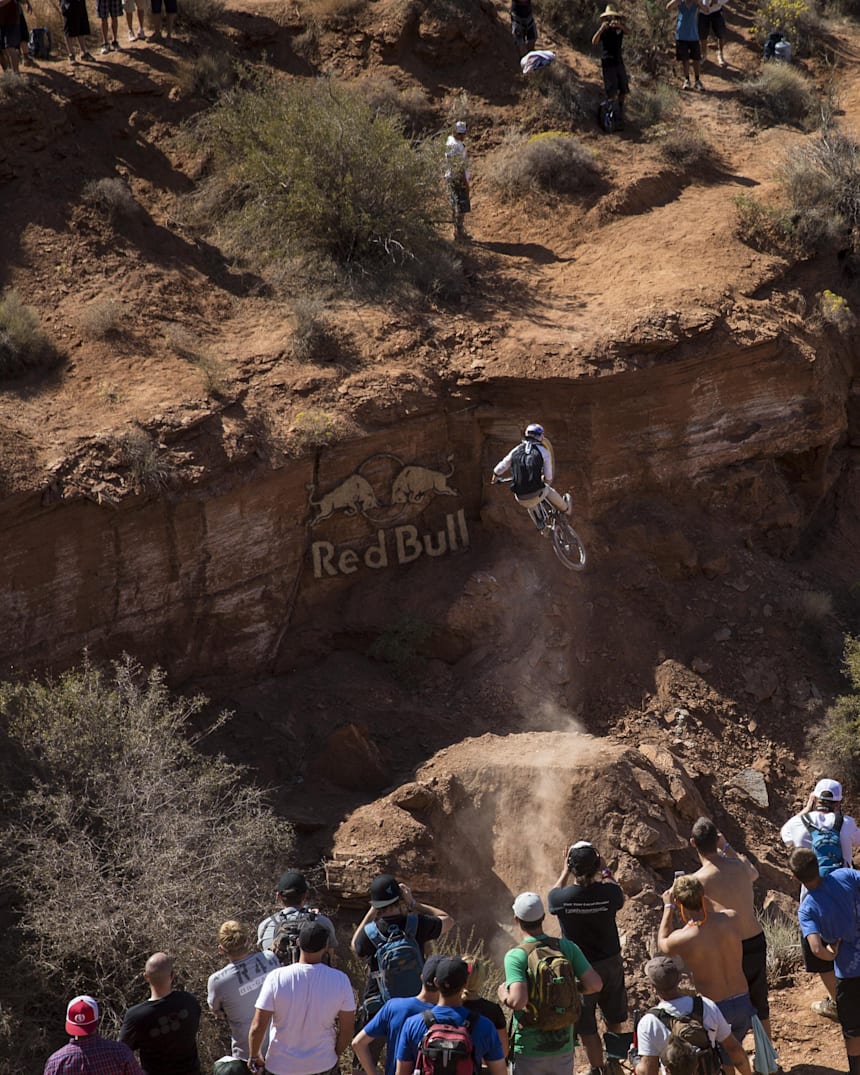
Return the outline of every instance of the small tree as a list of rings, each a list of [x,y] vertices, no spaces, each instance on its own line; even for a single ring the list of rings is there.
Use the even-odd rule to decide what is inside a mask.
[[[102,1005],[105,1031],[114,1034],[126,1007],[145,998],[140,973],[149,954],[163,949],[173,956],[184,987],[204,998],[206,979],[219,965],[214,939],[219,922],[234,916],[254,925],[267,909],[272,882],[290,856],[294,834],[269,810],[264,792],[250,781],[245,770],[194,749],[201,738],[221,721],[194,735],[205,698],[171,698],[160,670],[146,674],[128,657],[105,673],[88,662],[52,681],[0,685],[0,721],[34,772],[29,792],[6,804],[11,821],[1,840],[8,861],[15,861],[14,887],[21,916],[12,957],[33,979],[18,997],[21,1006],[5,1043],[0,1019],[0,1047],[5,1046],[9,1071],[16,1070],[12,1047],[46,1048],[20,1029],[20,1020],[37,1019],[62,1041],[62,1005],[76,993],[93,993]],[[19,1071],[31,1071],[45,1061],[44,1053],[18,1056]],[[210,1064],[223,1047],[212,1028],[203,1058]]]
[[[846,640],[842,667],[852,687],[849,693],[839,696],[833,706],[828,709],[822,722],[810,735],[812,751],[823,771],[838,774],[847,792],[853,794],[860,792],[860,638],[848,636]]]

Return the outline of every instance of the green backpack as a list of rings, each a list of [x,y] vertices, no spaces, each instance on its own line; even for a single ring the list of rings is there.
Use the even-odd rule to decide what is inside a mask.
[[[581,995],[573,966],[562,952],[560,940],[555,938],[546,938],[534,944],[525,944],[518,946],[527,953],[528,995],[527,1009],[518,1013],[520,1025],[549,1031],[562,1029],[574,1025],[580,1017],[582,1006]]]

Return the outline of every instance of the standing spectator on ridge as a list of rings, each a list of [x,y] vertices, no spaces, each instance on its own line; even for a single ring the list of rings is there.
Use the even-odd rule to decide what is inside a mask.
[[[370,907],[353,935],[351,946],[355,954],[367,963],[369,975],[362,1006],[362,1017],[366,1022],[383,1006],[377,976],[379,970],[376,955],[379,946],[390,928],[395,926],[407,932],[410,926],[409,915],[414,916],[414,938],[423,956],[426,944],[448,933],[454,924],[453,920],[444,910],[416,901],[407,885],[398,883],[394,875],[384,874],[375,878],[370,887]],[[381,1050],[381,1040],[373,1059],[378,1060]],[[377,928],[368,930],[372,925]]]
[[[722,69],[727,66],[723,52],[725,33],[725,23],[724,10],[726,6],[726,0],[699,0],[700,8],[698,19],[698,24],[702,63],[707,57],[707,44],[709,36],[712,32],[716,43],[717,63]]]
[[[273,1075],[336,1075],[339,1059],[348,1046],[353,1036],[355,1018],[355,1000],[349,977],[322,962],[329,943],[328,931],[319,922],[304,923],[299,935],[300,961],[278,968],[266,977],[256,1002],[256,1010],[249,1034],[249,1070],[253,1072],[269,1071]],[[271,1022],[273,1028],[265,1058],[263,1054],[263,1041]]]
[[[133,42],[138,41],[145,42],[146,40],[144,17],[143,0],[123,0],[123,6],[127,23],[128,37],[129,42]],[[138,31],[134,31],[134,17],[135,9],[137,13]]]
[[[603,983],[577,945],[565,939],[549,938],[543,928],[545,913],[541,897],[535,893],[526,892],[517,896],[512,908],[517,925],[523,935],[523,941],[506,953],[504,961],[505,981],[498,988],[499,1001],[512,1011],[510,1053],[512,1064],[512,1075],[571,1075],[574,1053],[574,1033],[572,1024],[556,1031],[523,1024],[522,1015],[529,1005],[529,982],[528,959],[530,946],[549,943],[558,949],[571,965],[584,995],[598,993]]]
[[[252,951],[250,940],[243,926],[237,920],[227,920],[218,929],[218,951],[231,961],[209,977],[207,991],[208,1004],[211,1011],[226,1020],[231,1032],[233,1057],[243,1062],[249,1059],[247,1048],[249,1031],[255,1011],[255,1002],[266,975],[281,965],[274,953]]]
[[[17,0],[0,0],[0,68],[4,70],[10,70],[15,74],[19,74],[19,50],[21,42],[20,19],[20,13]]]
[[[151,0],[151,8],[155,29],[148,40],[160,40],[163,32],[167,41],[172,39],[175,20],[178,10],[177,0]],[[166,12],[166,25],[165,17]]]
[[[468,969],[468,978],[466,986],[461,995],[461,1005],[471,1011],[487,1017],[493,1024],[499,1036],[504,1057],[508,1055],[507,1019],[499,1004],[484,997],[482,993],[487,974],[487,964],[467,955],[463,957]]]
[[[141,1066],[146,1075],[199,1075],[200,1067],[196,1041],[201,1011],[199,1003],[191,993],[174,988],[174,973],[172,959],[164,953],[154,953],[147,961],[143,977],[150,987],[150,999],[128,1009],[125,1014],[119,1038],[139,1053]]]
[[[428,957],[421,974],[422,987],[415,998],[393,998],[385,1002],[382,1007],[353,1039],[352,1044],[354,1056],[366,1075],[379,1075],[371,1043],[376,1039],[384,1039],[386,1048],[384,1075],[394,1075],[396,1064],[396,1050],[402,1028],[410,1017],[433,1007],[439,1000],[439,993],[435,978],[437,967],[444,957],[438,954]]]
[[[679,990],[680,972],[672,959],[662,956],[649,960],[644,969],[660,999],[657,1008],[669,1017],[683,1017],[692,1013],[696,998]],[[635,1068],[635,1075],[658,1075],[661,1058],[669,1069],[669,1056],[664,1055],[671,1033],[671,1022],[649,1011],[640,1019],[637,1031],[639,1060]],[[743,1075],[751,1075],[751,1066],[748,1058],[719,1009],[712,1001],[699,993],[702,1003],[702,1025],[708,1033],[712,1046],[718,1044],[726,1054],[730,1063]]]
[[[63,18],[63,33],[71,65],[77,65],[78,61],[75,54],[75,46],[77,46],[82,60],[92,61],[94,57],[87,49],[84,39],[88,37],[91,33],[86,4],[88,0],[61,0],[61,11]]]
[[[100,1012],[97,1001],[87,994],[72,999],[67,1007],[65,1027],[70,1039],[69,1043],[52,1054],[45,1064],[44,1075],[80,1075],[84,1073],[96,1075],[142,1075],[141,1069],[130,1048],[125,1044],[102,1038],[99,1033]]]
[[[470,1033],[474,1051],[474,1062],[476,1073],[485,1063],[490,1075],[506,1075],[506,1066],[499,1037],[490,1020],[485,1016],[473,1012],[463,1006],[461,996],[468,979],[468,967],[461,958],[444,958],[437,967],[436,980],[440,994],[440,1001],[430,1012],[435,1022],[449,1025],[462,1026],[467,1019],[472,1019]],[[416,1068],[420,1046],[428,1030],[424,1012],[410,1018],[405,1024],[398,1043],[396,1075],[412,1075]]]
[[[798,847],[790,855],[790,867],[794,875],[808,890],[799,907],[798,917],[802,933],[816,957],[833,965],[836,978],[836,1007],[845,1042],[850,1075],[860,1075],[860,921],[857,916],[860,903],[860,872],[841,867],[824,876],[820,875],[818,858],[812,849]]]
[[[842,814],[842,787],[839,782],[829,779],[822,779],[817,782],[802,811],[788,820],[782,827],[780,835],[788,848],[813,848],[813,834],[818,842],[829,833],[838,832],[841,851],[839,865],[851,867],[854,848],[860,846],[860,831],[853,817]],[[832,961],[818,959],[812,951],[806,938],[802,936],[802,946],[805,968],[809,973],[818,973],[828,992],[827,998],[812,1003],[812,1010],[827,1018],[837,1020],[836,1001],[836,981]],[[802,887],[800,896],[801,902],[807,891]]]
[[[536,25],[532,9],[532,0],[511,0],[510,16],[511,20],[511,30],[520,58],[536,47],[537,37]]]
[[[97,14],[101,22],[101,28],[103,44],[101,48],[101,54],[108,54],[112,49],[116,51],[120,49],[118,38],[118,19],[123,9],[123,0],[97,0]],[[108,35],[108,23],[110,19],[111,38]]]
[[[629,91],[629,82],[622,55],[624,31],[624,20],[622,15],[609,3],[600,16],[600,25],[592,39],[592,45],[601,44],[601,64],[606,98],[616,100],[623,115],[624,102]]]
[[[271,948],[277,929],[291,918],[297,918],[300,925],[303,920],[315,920],[325,927],[329,934],[328,952],[334,953],[336,946],[336,938],[335,927],[329,918],[318,911],[307,907],[309,888],[304,875],[298,871],[292,870],[285,872],[279,880],[275,896],[283,907],[259,923],[257,930],[257,940],[260,947],[266,951]]]
[[[741,1043],[749,1030],[754,1012],[743,970],[743,952],[740,928],[737,913],[729,910],[720,911],[705,895],[701,881],[695,876],[682,876],[663,894],[664,910],[658,932],[658,947],[660,952],[672,957],[680,957],[694,980],[697,992],[713,1000],[729,1023],[736,1038]],[[679,929],[672,930],[672,917],[677,907],[685,924]]]
[[[694,88],[703,92],[700,67],[701,53],[698,24],[699,0],[668,0],[667,10],[677,9],[675,38],[676,42],[676,59],[682,62],[684,73],[683,90],[691,90],[690,71],[691,60],[695,79]]]
[[[607,869],[603,869],[600,855],[588,841],[581,841],[566,851],[562,871],[548,898],[549,912],[558,917],[563,936],[578,946],[603,983],[600,991],[583,998],[582,1013],[575,1029],[586,1051],[591,1068],[591,1075],[598,1075],[606,1062],[596,1020],[596,1011],[599,1006],[609,1032],[622,1033],[628,1016],[628,1005],[620,940],[616,924],[616,915],[624,903],[624,894]]]
[[[469,238],[464,226],[464,215],[471,211],[470,194],[470,184],[471,174],[468,155],[465,144],[467,125],[464,121],[460,120],[454,124],[454,131],[447,139],[445,149],[445,178],[452,210],[455,241],[463,241]]]
[[[758,878],[758,871],[746,857],[734,851],[710,819],[702,817],[693,825],[690,843],[697,852],[701,865],[700,869],[691,875],[701,882],[705,896],[719,908],[736,912],[741,933],[743,952],[743,972],[749,987],[750,999],[767,1033],[771,1036],[767,975],[767,951],[766,938],[754,906],[753,883]]]

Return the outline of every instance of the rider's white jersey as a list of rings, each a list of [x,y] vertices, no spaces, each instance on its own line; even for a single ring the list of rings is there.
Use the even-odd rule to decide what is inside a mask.
[[[553,466],[551,453],[544,444],[537,443],[537,446],[541,454],[543,462],[543,471],[544,481],[548,484],[552,482],[553,478]],[[514,453],[521,445],[516,445],[494,468],[494,473],[498,478],[508,471],[511,467],[511,461]]]

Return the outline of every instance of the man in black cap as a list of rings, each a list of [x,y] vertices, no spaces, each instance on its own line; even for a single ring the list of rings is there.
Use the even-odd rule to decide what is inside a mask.
[[[265,1070],[273,1075],[320,1075],[337,1071],[339,1058],[349,1045],[354,1033],[355,999],[349,979],[344,973],[325,964],[323,960],[328,948],[329,936],[327,929],[320,922],[310,921],[302,926],[298,939],[300,952],[299,961],[272,971],[265,979],[256,1002],[256,1009],[249,1033],[249,1069],[257,1074]],[[264,1038],[271,1022],[273,1028],[265,1058],[262,1054]]]
[[[499,1036],[492,1022],[485,1016],[474,1013],[462,1005],[462,996],[469,974],[468,965],[460,958],[443,958],[436,968],[436,983],[439,988],[440,1002],[427,1013],[416,1014],[405,1022],[398,1042],[396,1075],[411,1075],[416,1070],[420,1047],[429,1030],[427,1019],[432,1016],[432,1023],[461,1027],[469,1020],[469,1032],[473,1048],[474,1069],[477,1073],[485,1065],[490,1075],[506,1075],[506,1065]]]
[[[608,1031],[622,1034],[628,1015],[628,1002],[616,915],[626,900],[621,889],[604,866],[597,850],[588,841],[581,841],[566,850],[562,871],[548,898],[549,911],[558,917],[563,937],[577,944],[602,981],[600,992],[583,996],[582,1013],[575,1029],[586,1051],[592,1073],[599,1072],[605,1065],[604,1051],[597,1024],[597,1010],[599,1006]]]
[[[640,1019],[637,1032],[639,1058],[634,1075],[658,1075],[660,1062],[670,1038],[673,1018],[698,1015],[698,1008],[701,1012],[700,1021],[707,1032],[712,1046],[718,1044],[724,1049],[730,1063],[743,1075],[751,1075],[749,1059],[717,1006],[709,999],[680,992],[679,985],[681,974],[674,960],[667,956],[659,956],[647,961],[644,970],[660,999],[659,1004]]]
[[[276,933],[279,927],[289,920],[295,918],[299,927],[307,920],[317,921],[327,929],[329,936],[328,950],[333,954],[336,947],[336,935],[333,923],[328,917],[306,906],[309,891],[305,876],[298,871],[291,870],[284,873],[279,880],[276,892],[276,896],[282,908],[260,922],[257,929],[257,940],[261,949],[265,951],[271,948]]]
[[[419,963],[412,988],[401,990],[387,988],[390,996],[415,996],[420,988],[420,968],[423,964],[426,943],[447,934],[454,924],[453,919],[443,910],[417,901],[408,886],[399,883],[393,875],[385,874],[375,878],[370,887],[370,907],[352,937],[352,949],[358,957],[366,961],[370,972],[364,997],[362,1015],[365,1021],[373,1017],[388,997],[384,995],[388,984],[380,981],[377,954],[390,936],[393,930],[399,930],[417,946],[416,956]]]

